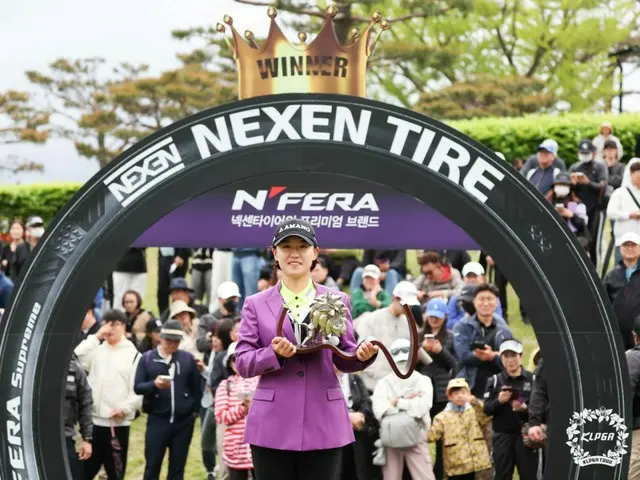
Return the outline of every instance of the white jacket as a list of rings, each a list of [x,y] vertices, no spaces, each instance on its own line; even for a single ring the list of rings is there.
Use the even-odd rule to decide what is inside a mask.
[[[614,227],[614,236],[618,238],[626,233],[633,232],[640,234],[640,220],[629,219],[629,215],[631,212],[640,210],[640,208],[634,201],[626,187],[632,191],[636,199],[640,204],[640,190],[631,183],[629,169],[630,165],[640,160],[633,158],[626,167],[621,186],[612,193],[607,208],[607,217],[615,222]]]
[[[133,343],[124,337],[118,344],[112,346],[105,341],[101,343],[95,335],[90,335],[75,348],[74,352],[83,368],[88,372],[88,382],[92,390],[93,404],[93,421],[95,425],[110,427],[110,417],[113,411],[118,408],[122,409],[126,415],[125,419],[118,423],[114,421],[114,426],[128,426],[134,418],[136,410],[142,406],[142,396],[135,394],[133,389],[136,369],[141,356]]]
[[[401,379],[392,373],[381,379],[376,386],[372,398],[373,413],[378,420],[381,420],[383,416],[397,413],[402,410],[406,411],[410,416],[423,421],[425,431],[429,431],[431,424],[430,410],[433,403],[433,386],[430,378],[414,370],[412,375],[407,379]],[[398,398],[397,405],[394,407],[391,402],[394,398]],[[411,399],[406,397],[415,392],[419,394]],[[403,364],[403,368],[407,367]]]

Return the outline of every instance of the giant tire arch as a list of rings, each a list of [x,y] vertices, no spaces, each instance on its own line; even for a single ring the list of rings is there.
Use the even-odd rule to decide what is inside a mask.
[[[288,94],[254,98],[218,107],[182,120],[139,142],[91,179],[58,214],[29,263],[1,325],[0,386],[4,420],[0,435],[0,479],[67,479],[68,467],[63,453],[62,420],[58,405],[64,391],[64,375],[84,306],[128,246],[150,225],[179,205],[213,188],[270,173],[299,172],[325,172],[363,178],[414,196],[457,223],[497,260],[525,302],[545,357],[552,408],[547,479],[626,478],[628,453],[616,465],[576,464],[570,452],[565,431],[574,412],[605,408],[620,416],[629,428],[631,416],[625,360],[613,312],[594,269],[569,230],[540,194],[514,170],[485,147],[438,122],[414,112],[357,97],[333,95]],[[613,447],[605,442],[579,443],[593,454],[602,455]],[[234,118],[233,143],[225,145],[223,120]],[[270,138],[276,111],[288,119]],[[399,149],[403,135],[397,128],[408,121],[405,149]],[[222,139],[205,141],[205,125]],[[356,124],[342,124],[347,113],[352,114]],[[397,235],[411,235],[411,219],[407,219],[407,231]],[[332,139],[322,138],[321,132],[331,132]],[[362,122],[370,115],[366,132]],[[262,133],[267,142],[254,140]]]

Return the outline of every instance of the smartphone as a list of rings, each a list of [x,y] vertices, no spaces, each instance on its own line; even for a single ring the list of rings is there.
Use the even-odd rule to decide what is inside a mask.
[[[557,209],[562,208],[564,208],[564,204],[560,203],[556,203],[558,204],[555,204],[555,208]]]
[[[157,377],[161,379],[161,380],[170,382],[172,381],[172,377],[169,375],[160,375]]]
[[[473,350],[478,349],[483,350],[486,348],[486,344],[484,342],[478,341],[473,341],[471,345],[471,350]]]
[[[435,339],[435,335],[431,334],[425,334],[424,337],[424,339]]]
[[[586,175],[582,172],[575,172],[576,175],[582,177]]]

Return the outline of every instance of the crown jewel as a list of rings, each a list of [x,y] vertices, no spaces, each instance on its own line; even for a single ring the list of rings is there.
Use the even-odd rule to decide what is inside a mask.
[[[323,26],[318,34],[311,42],[307,44],[307,34],[303,32],[298,33],[298,44],[294,45],[290,43],[276,22],[277,12],[276,7],[268,7],[267,14],[271,20],[268,36],[261,47],[256,43],[253,32],[246,30],[243,38],[233,26],[233,19],[228,15],[223,16],[224,24],[218,23],[215,29],[220,33],[226,33],[225,23],[232,32],[232,41],[225,37],[232,50],[239,74],[239,98],[244,99],[264,95],[283,93],[331,93],[366,96],[366,68],[367,62],[382,32],[390,27],[379,11],[374,12],[369,23],[362,33],[356,28],[352,29],[348,43],[341,45],[337,38],[333,21],[338,12],[337,6],[331,5],[325,9]],[[379,23],[380,31],[373,37],[373,27]]]

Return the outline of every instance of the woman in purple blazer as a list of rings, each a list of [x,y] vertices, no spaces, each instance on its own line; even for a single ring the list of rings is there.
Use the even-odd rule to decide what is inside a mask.
[[[311,276],[318,254],[318,245],[313,227],[307,221],[291,219],[280,224],[276,229],[273,240],[273,254],[277,266],[282,272],[282,278],[275,286],[247,298],[243,307],[236,354],[236,368],[242,377],[261,376],[248,411],[244,441],[250,445],[257,480],[337,480],[339,476],[342,447],[355,441],[346,403],[332,364],[345,373],[362,370],[374,362],[379,349],[366,340],[356,346],[350,311],[347,315],[347,332],[342,336],[338,347],[347,353],[357,352],[357,361],[344,361],[325,348],[317,353],[296,356],[296,326],[308,316],[309,306],[314,297],[330,290],[312,281]],[[283,337],[277,337],[277,324],[284,305],[289,309],[289,316],[283,327]],[[350,310],[349,299],[344,293],[340,292],[341,299]]]

